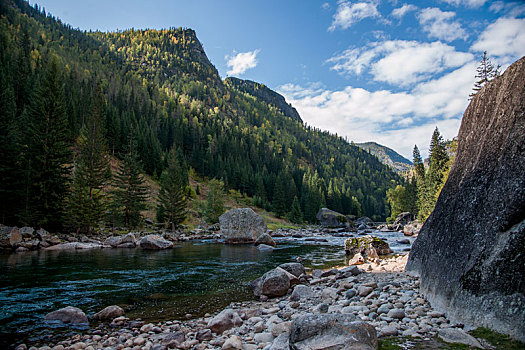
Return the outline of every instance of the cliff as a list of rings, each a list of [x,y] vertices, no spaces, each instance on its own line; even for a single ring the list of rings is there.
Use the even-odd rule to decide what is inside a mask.
[[[493,80],[477,93],[464,114],[458,137],[458,148],[455,162],[433,212],[424,225],[410,253],[407,269],[420,275],[422,291],[434,307],[446,312],[453,320],[473,326],[484,326],[509,335],[521,341],[525,340],[525,238],[525,56],[509,67],[503,75]]]

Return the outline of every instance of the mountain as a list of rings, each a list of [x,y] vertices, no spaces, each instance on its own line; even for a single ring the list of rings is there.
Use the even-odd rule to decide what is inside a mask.
[[[183,28],[128,30],[116,32],[82,32],[22,0],[0,0],[0,82],[2,86],[0,120],[0,142],[0,153],[2,157],[0,195],[10,200],[2,202],[2,222],[13,224],[25,223],[39,226],[39,222],[30,216],[34,195],[28,190],[27,175],[23,175],[33,156],[25,151],[33,140],[27,130],[38,131],[30,126],[35,123],[25,111],[31,106],[33,120],[38,115],[44,79],[51,74],[57,83],[57,101],[67,114],[67,131],[62,140],[72,148],[93,108],[93,97],[99,89],[103,95],[104,140],[113,156],[122,157],[130,138],[136,141],[138,153],[144,172],[157,179],[166,167],[166,155],[171,148],[182,150],[186,163],[201,177],[221,179],[227,188],[252,198],[256,205],[284,217],[296,195],[306,220],[314,222],[318,208],[325,206],[346,214],[365,215],[380,220],[390,215],[385,193],[393,184],[400,182],[400,177],[368,153],[336,136],[304,124],[294,109],[278,94],[260,84],[232,79],[223,80],[207,57],[194,31]]]
[[[300,115],[294,107],[287,103],[284,97],[278,93],[268,88],[262,84],[248,80],[244,80],[233,77],[228,77],[225,81],[226,84],[235,88],[240,91],[247,93],[277,108],[282,114],[291,118],[297,121],[302,122]]]
[[[393,168],[396,172],[401,173],[409,170],[412,166],[412,162],[402,156],[392,149],[374,142],[368,142],[364,143],[356,143],[355,145],[365,150],[378,158],[382,163],[387,165]]]

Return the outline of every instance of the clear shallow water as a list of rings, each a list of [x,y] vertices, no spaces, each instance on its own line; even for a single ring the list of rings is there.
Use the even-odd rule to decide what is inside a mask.
[[[294,261],[299,256],[306,267],[321,268],[344,264],[345,260],[343,245],[345,237],[334,237],[325,242],[314,242],[303,239],[277,239],[278,248],[270,252],[260,251],[251,245],[225,245],[207,241],[186,242],[170,250],[158,251],[147,251],[139,249],[100,249],[81,251],[39,251],[6,255],[0,255],[0,345],[12,343],[18,339],[41,340],[44,333],[50,333],[43,321],[44,314],[69,305],[79,307],[89,316],[107,306],[117,304],[125,308],[127,317],[153,321],[180,319],[187,313],[198,316],[221,309],[233,301],[251,300],[253,295],[246,284],[279,264]],[[395,246],[395,240],[401,238],[399,234],[390,235],[389,242],[396,252],[407,246]]]

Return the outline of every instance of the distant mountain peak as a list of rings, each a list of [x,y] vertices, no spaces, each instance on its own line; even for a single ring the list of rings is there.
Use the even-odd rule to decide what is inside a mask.
[[[253,81],[240,79],[235,77],[228,77],[225,81],[226,84],[231,86],[242,92],[247,93],[262,100],[267,103],[277,108],[285,115],[296,121],[303,122],[299,114],[295,108],[288,104],[283,96],[264,85]]]
[[[383,163],[391,167],[397,172],[403,172],[409,170],[412,166],[412,162],[402,156],[391,148],[381,145],[375,142],[367,142],[363,143],[355,143],[355,145],[369,152],[374,155]]]

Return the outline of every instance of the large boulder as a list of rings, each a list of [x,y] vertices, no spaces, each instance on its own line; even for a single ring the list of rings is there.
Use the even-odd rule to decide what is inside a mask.
[[[325,208],[321,208],[318,212],[316,216],[317,219],[323,227],[344,227],[349,226],[349,222],[348,218],[344,215],[332,210]]]
[[[79,249],[77,250],[92,249],[96,249],[103,248],[103,245],[95,243],[70,242],[68,243],[63,243],[51,246],[47,248],[44,249],[47,250],[72,250]]]
[[[283,269],[279,267],[274,269],[267,272],[262,276],[251,283],[254,290],[254,295],[259,296],[264,295],[268,297],[276,297],[285,295],[288,291],[292,285],[292,279],[296,285],[298,282],[298,280],[294,275]]]
[[[300,277],[301,275],[306,273],[305,267],[300,263],[285,263],[278,266],[296,277]]]
[[[486,84],[473,98],[464,114],[458,136],[458,146],[455,161],[433,211],[423,226],[412,248],[407,265],[408,270],[421,276],[421,291],[436,309],[447,312],[447,316],[453,321],[473,326],[485,326],[525,342],[525,236],[525,56],[510,66],[503,75]]]
[[[220,225],[223,237],[227,243],[251,243],[255,241],[266,232],[267,228],[262,217],[257,214],[250,208],[239,208],[230,210],[219,217]]]
[[[216,316],[210,320],[207,326],[211,331],[217,334],[221,334],[225,331],[238,326],[242,325],[243,322],[239,314],[231,309],[225,309]]]
[[[3,226],[4,225],[0,226],[0,247],[6,248],[10,248],[14,247],[19,244],[22,240],[23,239],[21,234],[18,228],[17,227],[13,227]]]
[[[290,348],[298,350],[324,349],[337,350],[357,349],[364,350],[375,350],[378,346],[377,334],[375,328],[368,323],[357,321],[353,314],[306,314],[295,319],[292,324],[289,340]]]
[[[393,252],[390,248],[387,242],[379,238],[370,235],[362,236],[361,237],[349,238],[345,241],[345,252],[347,256],[353,256],[357,254],[361,254],[368,258],[376,258],[381,255],[385,255],[390,254]]]
[[[45,320],[53,322],[60,322],[65,324],[78,325],[87,325],[89,322],[88,318],[82,310],[78,308],[70,306],[54,311],[45,315]]]
[[[143,249],[150,250],[158,250],[171,248],[173,247],[173,243],[157,235],[149,235],[144,237],[143,237],[138,241],[138,245]]]

